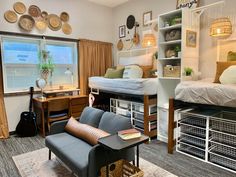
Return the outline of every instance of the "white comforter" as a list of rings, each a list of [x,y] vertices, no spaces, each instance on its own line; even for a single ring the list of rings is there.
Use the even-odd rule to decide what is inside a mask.
[[[117,79],[112,79],[101,77],[90,77],[89,80],[89,86],[90,88],[94,88],[106,91],[110,91],[113,92],[130,94],[139,95],[152,95],[157,94],[157,79],[155,78],[151,78],[131,79],[125,79],[121,78]]]
[[[217,105],[221,106],[236,107],[236,85],[226,85],[215,83],[214,83],[207,81],[186,81],[179,83],[175,90],[175,99],[187,102]]]

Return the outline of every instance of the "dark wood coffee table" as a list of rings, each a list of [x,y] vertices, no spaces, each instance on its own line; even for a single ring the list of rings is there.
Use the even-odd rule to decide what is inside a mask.
[[[119,137],[118,134],[114,134],[116,135],[112,135],[102,138],[101,137],[98,141],[98,145],[99,144],[104,147],[114,151],[118,151],[134,147],[136,146],[137,147],[136,152],[136,166],[139,167],[139,145],[143,143],[148,141],[149,139],[150,138],[144,135],[141,135],[141,137],[133,139],[128,140],[124,140]],[[107,176],[108,174],[108,164],[107,166]]]

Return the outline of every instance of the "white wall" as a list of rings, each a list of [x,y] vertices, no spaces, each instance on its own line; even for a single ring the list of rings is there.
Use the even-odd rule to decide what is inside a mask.
[[[70,17],[69,23],[72,27],[72,35],[65,35],[61,30],[56,32],[49,29],[43,35],[53,36],[57,36],[71,38],[80,39],[78,38],[97,40],[101,41],[112,42],[112,35],[111,31],[112,21],[112,9],[104,6],[99,5],[89,2],[86,0],[49,0],[21,0],[25,4],[27,8],[31,5],[37,5],[42,10],[59,15],[61,12],[65,11],[69,13]],[[20,115],[22,111],[27,111],[29,103],[29,96],[16,96],[12,97],[5,97],[5,102],[8,120],[9,128],[10,131],[14,131],[16,126],[19,121]],[[3,16],[4,12],[10,9],[13,9],[13,4],[18,0],[0,0],[0,10],[1,14],[0,19],[0,31],[16,32],[20,32],[19,28],[17,23],[11,24],[6,21]],[[38,30],[33,30],[30,34],[41,34],[36,31]]]
[[[114,49],[115,47],[114,53],[118,52],[116,51],[116,45],[119,39],[118,32],[119,26],[126,24],[126,20],[129,15],[134,15],[137,21],[140,23],[139,34],[142,35],[142,31],[148,29],[148,27],[142,27],[142,16],[144,12],[151,11],[153,15],[153,19],[157,18],[159,14],[174,10],[176,9],[176,0],[132,0],[132,1],[114,8],[113,11],[113,35]],[[209,26],[205,20],[206,18],[202,17],[201,21],[200,44],[200,53],[199,68],[202,74],[202,78],[209,77],[214,77],[215,73],[216,62],[217,54],[217,40],[209,36]],[[225,6],[223,10],[223,16],[225,15],[236,16],[236,10],[235,8],[236,4],[236,0],[225,0]],[[200,0],[200,6],[202,6],[220,1],[222,0]],[[212,10],[207,11],[202,15],[207,14],[207,16],[211,16],[211,12],[213,17],[215,13],[219,12]],[[236,30],[231,37],[236,36]],[[141,46],[136,46],[139,47]]]

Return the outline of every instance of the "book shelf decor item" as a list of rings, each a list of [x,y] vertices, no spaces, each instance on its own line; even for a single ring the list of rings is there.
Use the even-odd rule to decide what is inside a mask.
[[[118,136],[124,140],[127,140],[141,137],[141,132],[140,132],[137,130],[133,128],[134,129],[130,129],[119,131],[118,132]]]
[[[181,39],[181,30],[179,29],[172,29],[174,30],[167,31],[165,35],[165,40],[168,41],[178,40]]]
[[[166,65],[164,68],[164,74],[163,72],[164,77],[180,77],[180,66],[178,66]]]

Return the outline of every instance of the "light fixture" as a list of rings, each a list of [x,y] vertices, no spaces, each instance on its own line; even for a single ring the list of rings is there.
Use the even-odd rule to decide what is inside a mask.
[[[232,33],[232,25],[230,19],[227,17],[221,17],[223,18],[218,18],[213,21],[210,28],[210,36],[217,37],[226,37],[231,35]]]
[[[154,34],[152,33],[147,33],[146,35],[145,33],[142,41],[142,47],[144,48],[156,46],[156,38]]]

